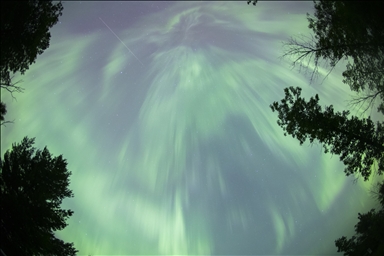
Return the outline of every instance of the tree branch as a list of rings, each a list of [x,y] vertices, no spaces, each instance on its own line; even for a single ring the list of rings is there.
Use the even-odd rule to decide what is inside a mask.
[[[3,81],[6,79],[2,79],[0,84],[0,88],[3,89],[4,89],[9,92],[14,100],[16,100],[16,97],[12,94],[15,93],[23,93],[24,90],[25,89],[19,86],[15,86],[18,84],[22,82],[22,80],[16,81],[18,82],[13,83],[9,82],[13,79],[13,77],[6,81]]]
[[[6,127],[5,123],[6,124],[7,124],[11,123],[14,124],[14,120],[12,121],[2,121],[0,124],[0,126],[4,126],[3,125]]]
[[[287,42],[283,42],[283,48],[287,49],[283,55],[279,58],[281,59],[294,56],[294,59],[291,64],[291,68],[298,67],[299,72],[305,71],[303,73],[307,75],[313,60],[314,66],[310,75],[310,83],[317,79],[319,73],[318,70],[319,66],[330,66],[331,68],[329,72],[325,76],[322,82],[327,78],[334,68],[339,61],[339,59],[333,63],[324,58],[322,58],[320,52],[325,51],[330,49],[326,48],[316,48],[316,40],[313,34],[309,35],[311,36],[301,35],[297,38],[291,37]]]
[[[355,106],[359,106],[358,109],[359,111],[366,103],[367,105],[363,111],[362,114],[363,114],[369,109],[373,108],[374,106],[374,102],[376,99],[376,97],[383,93],[384,95],[384,90],[380,90],[372,94],[366,94],[366,95],[355,98],[349,101],[348,106],[351,107]]]

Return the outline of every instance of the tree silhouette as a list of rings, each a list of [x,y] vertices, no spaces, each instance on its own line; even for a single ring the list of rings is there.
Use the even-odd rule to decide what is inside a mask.
[[[368,55],[356,56],[354,59],[354,64],[347,63],[347,70],[343,72],[344,83],[349,85],[352,90],[364,94],[356,98],[351,101],[351,104],[363,106],[365,104],[366,106],[364,112],[374,105],[374,103],[377,98],[381,100],[376,109],[384,115],[384,53],[378,53],[376,57],[371,57]]]
[[[348,60],[347,69],[343,72],[344,82],[350,86],[351,90],[360,92],[368,89],[369,92],[351,102],[356,104],[368,103],[367,109],[372,106],[377,97],[384,101],[383,77],[384,73],[384,17],[381,12],[384,8],[384,3],[379,1],[333,1],[321,0],[315,2],[315,9],[314,18],[307,14],[310,28],[314,34],[309,36],[302,35],[297,38],[291,38],[284,45],[286,50],[283,57],[294,56],[293,66],[297,66],[302,70],[306,70],[314,64],[311,74],[311,81],[316,78],[318,67],[322,65],[329,66],[331,72],[338,62],[343,59]],[[377,109],[384,114],[384,106],[382,102]]]
[[[366,106],[364,111],[368,110],[379,99],[378,111],[384,114],[384,16],[381,12],[384,8],[384,2],[374,1],[333,1],[321,0],[314,2],[315,12],[313,17],[308,14],[309,27],[314,33],[310,35],[301,35],[297,37],[292,37],[284,43],[285,51],[282,57],[293,57],[292,67],[298,67],[299,71],[310,72],[310,82],[317,78],[319,67],[324,66],[329,68],[328,76],[341,59],[347,60],[346,70],[342,73],[344,83],[350,86],[351,90],[358,92],[359,96],[351,101],[352,105]],[[372,171],[376,169],[380,175],[384,170],[384,122],[379,122],[375,125],[369,117],[360,119],[354,116],[349,117],[349,111],[335,112],[332,105],[323,109],[319,104],[318,94],[307,101],[300,96],[301,88],[290,87],[285,89],[285,97],[280,103],[275,102],[270,106],[272,110],[278,112],[278,125],[282,127],[285,132],[298,139],[301,145],[306,141],[312,143],[316,141],[320,142],[326,152],[339,155],[340,159],[346,166],[345,171],[346,175],[359,174],[367,181]],[[379,211],[372,210],[365,214],[358,214],[359,222],[355,227],[356,235],[349,239],[344,236],[335,241],[339,253],[343,252],[347,255],[367,255],[373,252],[382,255],[378,250],[384,251],[384,181],[379,188],[378,198],[383,208]]]
[[[62,13],[63,8],[61,3],[53,4],[52,1],[32,0],[28,1],[5,1],[1,2],[1,37],[2,39],[0,43],[1,47],[1,54],[0,61],[2,83],[11,77],[5,75],[10,72],[20,72],[23,74],[35,60],[38,55],[44,52],[49,46],[50,34],[49,29],[58,22],[58,18]]]
[[[270,106],[273,112],[277,111],[279,120],[277,122],[285,131],[284,135],[289,134],[298,139],[301,145],[308,140],[311,144],[316,140],[320,142],[326,152],[339,155],[341,160],[346,166],[345,171],[346,175],[360,173],[365,180],[368,180],[372,170],[377,163],[378,167],[378,173],[381,174],[384,170],[384,124],[377,122],[376,128],[371,118],[359,119],[356,116],[348,117],[350,111],[335,112],[332,105],[327,107],[323,110],[319,103],[319,98],[317,94],[308,101],[300,97],[302,88],[296,87],[285,88],[285,98],[281,100],[281,103],[275,102]]]
[[[0,161],[0,187],[1,199],[0,203],[1,215],[1,220],[0,224],[1,228],[1,248],[5,254],[10,255],[75,255],[76,251],[72,243],[66,243],[54,236],[54,232],[65,228],[67,219],[74,213],[70,210],[65,210],[60,208],[63,199],[70,197],[74,197],[72,191],[68,188],[70,172],[66,168],[67,162],[61,155],[53,158],[46,147],[42,150],[36,150],[33,146],[35,140],[25,137],[20,144],[12,144],[12,150],[7,151],[4,155],[4,159]]]
[[[383,31],[384,27],[383,23],[384,19],[381,11],[384,6],[383,2],[343,1],[328,1],[323,0],[315,2],[315,17],[308,16],[309,24],[309,28],[313,30],[317,42],[316,45],[317,49],[321,49],[316,52],[316,58],[325,58],[330,60],[332,64],[337,62],[344,57],[350,57],[355,58],[358,56],[368,55],[375,57],[378,51],[383,51],[384,47],[384,36]]]
[[[13,123],[10,121],[3,121],[6,119],[4,118],[7,112],[6,107],[6,105],[2,102],[0,102],[0,125],[5,125],[7,123]]]
[[[252,1],[252,3],[255,7],[256,5],[258,1],[259,0],[251,0],[253,1],[250,0],[248,1],[247,2],[248,6]]]
[[[23,88],[17,86],[17,83],[12,82],[13,74],[17,72],[24,74],[31,64],[34,63],[38,55],[43,53],[45,49],[49,48],[50,34],[49,29],[58,22],[58,19],[62,14],[63,7],[61,2],[54,4],[50,1],[42,0],[31,0],[27,1],[1,1],[1,21],[0,34],[1,38],[0,43],[0,83],[1,89],[4,89],[11,93],[12,97],[14,92],[22,92]]]
[[[358,218],[359,222],[355,226],[355,230],[356,234],[349,239],[344,236],[336,240],[335,244],[338,249],[338,252],[344,252],[344,255],[367,255],[377,251],[380,246],[384,246],[384,204],[382,199],[384,198],[384,182],[380,182],[378,192],[379,195],[378,198],[382,208],[378,210],[372,209],[368,212],[364,214],[358,214]]]

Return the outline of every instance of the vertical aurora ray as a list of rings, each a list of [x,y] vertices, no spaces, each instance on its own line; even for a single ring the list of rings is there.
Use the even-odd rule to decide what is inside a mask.
[[[74,241],[81,254],[185,254],[285,254],[334,252],[332,240],[345,233],[332,227],[317,233],[313,231],[331,213],[330,224],[344,219],[345,207],[369,206],[362,188],[349,186],[351,180],[345,178],[337,158],[322,154],[318,146],[301,146],[293,139],[284,137],[269,106],[274,101],[283,98],[283,88],[292,85],[303,87],[308,96],[319,93],[322,100],[342,108],[343,94],[347,98],[347,88],[332,86],[342,80],[339,75],[333,73],[323,85],[308,87],[306,78],[289,68],[277,59],[281,52],[281,41],[299,31],[306,32],[305,13],[311,10],[312,4],[274,3],[261,3],[255,9],[244,3],[198,2],[169,3],[161,10],[143,16],[127,28],[117,30],[100,3],[87,3],[89,10],[100,10],[88,19],[96,23],[104,11],[103,18],[143,63],[142,66],[103,25],[84,36],[70,37],[74,24],[71,20],[79,20],[74,3],[68,3],[61,22],[68,27],[58,27],[50,47],[23,77],[27,92],[18,96],[18,103],[6,96],[10,119],[15,118],[16,124],[2,129],[2,150],[25,135],[36,136],[37,147],[47,146],[55,154],[63,154],[69,164],[68,168],[73,172],[71,186],[76,196],[64,205],[76,211],[66,229],[58,234],[65,240]],[[110,8],[119,15],[149,3],[109,3]],[[325,234],[332,238],[328,241],[319,241]]]

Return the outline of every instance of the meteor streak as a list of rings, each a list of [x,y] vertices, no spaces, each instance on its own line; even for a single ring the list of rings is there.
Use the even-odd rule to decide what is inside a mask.
[[[143,64],[137,57],[128,47],[117,35],[118,34],[115,34],[111,28],[99,17],[99,18],[105,25],[116,37],[125,47],[126,48],[127,48],[130,53],[144,66]]]

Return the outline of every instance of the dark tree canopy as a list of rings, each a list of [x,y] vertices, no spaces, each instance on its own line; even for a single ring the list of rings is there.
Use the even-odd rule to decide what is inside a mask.
[[[353,64],[349,63],[347,65],[347,69],[343,73],[343,82],[349,85],[352,91],[360,92],[361,96],[356,98],[351,101],[353,105],[354,104],[362,106],[366,105],[365,110],[368,110],[369,107],[373,107],[376,99],[378,99],[377,110],[382,114],[384,114],[384,51],[383,54],[377,54],[376,58],[368,55],[356,56]]]
[[[316,41],[316,49],[322,49],[316,52],[316,58],[324,58],[329,59],[332,63],[336,63],[341,59],[347,57],[354,57],[365,55],[376,56],[378,52],[383,52],[384,48],[384,18],[382,14],[384,3],[380,1],[330,1],[323,0],[314,2],[315,11],[314,18],[308,15],[309,27],[314,32]]]
[[[313,32],[310,36],[304,35],[290,38],[284,45],[285,49],[284,57],[293,57],[292,67],[299,67],[299,71],[310,72],[311,83],[317,76],[319,66],[330,68],[328,75],[341,60],[347,60],[346,70],[342,74],[344,83],[350,86],[351,91],[358,92],[358,97],[353,99],[351,103],[367,110],[375,105],[375,101],[379,100],[378,111],[384,114],[384,1],[335,1],[321,0],[314,2],[315,11],[313,16],[308,15],[309,27]],[[321,143],[326,152],[339,155],[340,159],[346,166],[345,171],[347,175],[356,173],[368,180],[372,171],[377,169],[379,175],[384,172],[384,122],[375,123],[369,118],[360,119],[355,116],[349,117],[349,111],[335,112],[332,105],[321,109],[318,94],[307,101],[300,97],[301,89],[292,87],[285,89],[285,97],[280,103],[274,102],[271,106],[272,110],[278,112],[278,123],[288,135],[298,139],[300,143],[317,141]],[[384,181],[380,187],[378,198],[382,206],[381,210],[377,211],[373,209],[365,214],[359,214],[359,222],[355,227],[356,235],[349,239],[342,237],[335,241],[339,253],[343,252],[347,255],[374,255],[384,255]]]
[[[66,243],[54,236],[54,232],[63,229],[67,226],[66,221],[74,212],[70,210],[65,210],[60,208],[63,199],[74,196],[72,192],[68,187],[70,173],[66,167],[68,162],[61,156],[53,157],[46,147],[42,150],[36,150],[33,146],[35,140],[25,137],[20,144],[13,144],[12,149],[4,154],[4,158],[0,163],[1,223],[1,249],[8,255],[75,255],[76,251],[72,243]]]
[[[256,5],[258,1],[259,0],[251,0],[247,1],[248,6],[252,1],[252,3],[255,7]]]
[[[49,47],[50,35],[49,29],[58,22],[58,18],[62,13],[63,8],[61,3],[52,4],[52,1],[34,0],[28,1],[1,1],[1,30],[0,34],[2,38],[0,42],[1,50],[0,67],[1,65],[1,78],[3,84],[3,79],[9,78],[9,72],[20,72],[23,74],[35,60],[37,56]],[[8,72],[8,78],[6,76]]]
[[[314,62],[315,66],[312,72],[311,81],[317,72],[318,65],[329,65],[333,69],[339,61],[343,59],[348,60],[347,69],[343,73],[344,78],[343,82],[349,85],[352,90],[357,92],[366,91],[365,95],[352,102],[359,104],[368,103],[368,107],[373,106],[375,98],[380,98],[381,102],[377,109],[384,114],[384,105],[382,102],[384,99],[383,77],[384,73],[384,16],[382,13],[384,6],[384,1],[332,1],[322,0],[314,1],[315,12],[313,17],[308,14],[309,27],[313,32],[313,36],[302,36],[298,39],[292,37],[285,45],[287,50],[283,56],[294,56],[293,66],[299,65],[300,68],[308,68]]]
[[[300,97],[301,93],[301,88],[285,88],[285,98],[281,100],[281,103],[275,102],[270,106],[272,110],[278,112],[278,125],[282,127],[286,134],[298,139],[301,145],[307,140],[311,143],[316,140],[321,143],[325,151],[330,153],[339,155],[341,160],[346,166],[345,173],[348,175],[356,173],[360,173],[365,180],[369,179],[372,169],[376,164],[380,175],[384,170],[384,123],[377,123],[376,127],[370,118],[358,119],[356,116],[348,117],[350,111],[335,112],[332,105],[327,107],[323,110],[319,103],[319,99],[318,95],[308,101]]]
[[[384,182],[381,183],[377,192],[379,201],[381,205],[381,209],[378,210],[372,209],[368,212],[364,214],[358,214],[358,222],[355,226],[355,230],[356,234],[349,239],[344,236],[336,240],[335,244],[338,249],[338,252],[343,252],[345,256],[350,256],[371,255],[375,255],[370,253],[378,253],[377,250],[382,250],[384,246],[384,203],[382,199],[384,198]],[[383,254],[376,254],[381,255]]]
[[[0,102],[0,121],[2,122],[4,121],[4,117],[6,114],[7,113],[6,106],[3,102]]]
[[[0,103],[0,125],[4,125],[5,127],[5,124],[9,123],[13,123],[13,121],[5,121],[5,116],[7,112],[6,105],[5,103],[1,102]]]
[[[0,1],[1,13],[0,34],[1,38],[0,43],[0,87],[11,93],[12,97],[14,92],[22,92],[24,89],[16,85],[18,82],[12,82],[13,74],[16,72],[23,74],[36,59],[38,55],[42,53],[49,47],[50,35],[49,29],[58,22],[58,19],[62,14],[63,7],[61,2],[54,4],[48,0],[30,0],[28,1]],[[6,112],[5,108],[5,104],[2,104],[2,112],[4,107],[5,112],[1,114],[2,124],[11,123],[10,121],[2,121]]]

